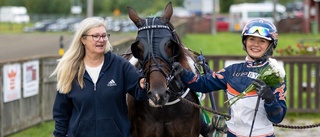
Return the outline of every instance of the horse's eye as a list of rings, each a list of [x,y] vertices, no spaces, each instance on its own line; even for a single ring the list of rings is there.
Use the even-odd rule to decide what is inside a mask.
[[[143,58],[143,54],[144,48],[142,44],[138,41],[137,41],[131,45],[131,50],[133,54],[134,57],[139,59],[142,60]]]

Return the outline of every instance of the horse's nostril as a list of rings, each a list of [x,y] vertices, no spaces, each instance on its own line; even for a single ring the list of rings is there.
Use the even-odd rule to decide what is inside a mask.
[[[152,97],[152,93],[149,91],[148,90],[147,95],[150,99]]]
[[[166,93],[169,97],[171,94],[171,92],[167,90]]]
[[[167,91],[166,92],[166,98],[169,98],[171,96],[171,92]]]

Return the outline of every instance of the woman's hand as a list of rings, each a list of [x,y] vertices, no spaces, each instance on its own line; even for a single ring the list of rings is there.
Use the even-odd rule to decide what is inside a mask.
[[[140,86],[141,89],[145,89],[146,87],[145,88],[146,79],[144,78],[140,78],[139,82]]]

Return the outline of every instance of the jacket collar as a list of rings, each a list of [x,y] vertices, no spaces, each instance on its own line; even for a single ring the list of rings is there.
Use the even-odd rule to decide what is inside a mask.
[[[254,66],[262,66],[267,63],[267,59],[259,60],[251,61],[247,58],[249,57],[247,55],[245,59],[246,61],[246,65],[249,66],[253,67]]]

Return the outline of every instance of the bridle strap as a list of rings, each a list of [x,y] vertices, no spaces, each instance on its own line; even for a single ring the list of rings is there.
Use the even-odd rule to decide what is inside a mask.
[[[177,103],[181,100],[178,98],[176,100],[169,102],[168,102],[164,105],[172,105]],[[189,93],[190,89],[188,88],[187,88],[183,95],[179,96],[182,98],[185,98],[188,93]]]
[[[166,29],[170,30],[170,27],[163,25],[148,25],[146,26],[140,27],[138,30],[138,32],[144,30],[145,30],[148,29],[146,30],[153,29]]]
[[[144,19],[146,20],[146,26],[139,28],[138,31],[139,32],[143,30],[147,30],[147,43],[151,49],[149,53],[148,54],[148,58],[153,60],[154,63],[149,65],[148,69],[143,72],[146,77],[147,78],[146,83],[149,83],[149,79],[148,79],[150,74],[154,71],[160,71],[166,78],[170,76],[169,75],[165,73],[163,69],[163,65],[160,64],[155,57],[153,52],[153,48],[154,48],[152,44],[153,44],[153,41],[154,29],[171,29],[167,26],[163,25],[154,25],[154,22],[156,18],[154,17],[150,26],[148,23],[148,18]],[[156,66],[157,69],[153,69],[153,66]],[[165,67],[170,71],[171,68]],[[143,68],[145,64],[143,64],[142,66]],[[172,65],[167,65],[170,66]],[[149,88],[148,86],[146,87]],[[148,90],[150,89],[146,89]]]
[[[154,29],[166,29],[170,31],[168,32],[171,32],[172,37],[178,45],[181,45],[180,41],[174,29],[172,24],[168,23],[168,25],[155,25],[155,21],[156,17],[153,17],[151,23],[147,21],[151,19],[150,18],[146,18],[145,20],[146,26],[138,28],[138,33],[143,32],[141,31],[146,31],[146,35],[147,39],[145,42],[146,47],[144,48],[150,48],[146,51],[148,51],[145,55],[145,61],[139,63],[143,63],[141,65],[142,68],[146,68],[147,69],[143,70],[144,77],[146,77],[146,81],[145,86],[146,84],[146,90],[149,90],[149,86],[150,78],[149,78],[152,72],[156,71],[160,71],[166,79],[166,84],[169,89],[167,90],[173,94],[171,95],[179,96],[183,94],[185,96],[187,93],[182,90],[186,90],[178,80],[178,83],[176,79],[172,79],[173,77],[174,70],[173,70],[171,65],[170,64],[167,60],[162,58],[160,52],[160,56],[157,55],[157,53],[154,53],[154,50],[158,50],[157,47],[153,47],[156,45],[153,45],[154,41]],[[173,80],[178,85],[179,89],[175,88],[171,89],[171,87],[170,82]],[[147,67],[145,66],[148,61],[146,60],[152,61]],[[172,102],[179,102],[180,100],[181,99],[177,99]],[[164,69],[167,69],[169,73],[165,73]],[[166,65],[160,63],[159,61],[163,61]],[[175,104],[173,103],[168,103],[171,104]],[[161,41],[160,44],[161,46]],[[159,51],[162,52],[164,51]]]

